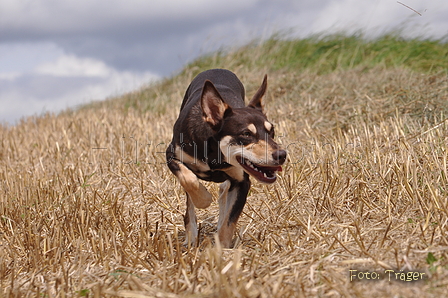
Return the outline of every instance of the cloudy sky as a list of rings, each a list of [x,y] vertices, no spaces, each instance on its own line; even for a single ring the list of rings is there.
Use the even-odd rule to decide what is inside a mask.
[[[0,122],[14,123],[22,117],[47,111],[55,111],[130,91],[159,78],[172,75],[181,69],[184,64],[197,56],[220,48],[241,45],[255,38],[265,38],[278,31],[286,30],[299,37],[324,32],[364,30],[369,36],[375,36],[406,24],[403,35],[440,38],[448,35],[448,0],[442,0],[324,0],[87,0],[0,0]]]

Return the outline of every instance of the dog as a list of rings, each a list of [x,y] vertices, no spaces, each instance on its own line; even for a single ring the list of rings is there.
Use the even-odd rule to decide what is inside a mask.
[[[177,178],[186,193],[187,200],[184,221],[186,232],[186,244],[196,244],[198,237],[198,230],[195,208],[206,208],[212,203],[212,196],[198,179],[221,183],[219,190],[219,215],[217,233],[222,247],[231,247],[235,227],[244,207],[251,184],[250,176],[261,182],[270,184],[276,181],[276,172],[281,171],[287,157],[287,152],[281,149],[274,139],[274,125],[267,118],[263,111],[262,99],[267,89],[267,75],[265,75],[261,85],[247,106],[245,106],[245,90],[243,85],[233,72],[223,69],[212,69],[203,72],[196,76],[187,89],[182,102],[178,119],[174,124],[172,140],[166,151],[166,159],[168,167]]]

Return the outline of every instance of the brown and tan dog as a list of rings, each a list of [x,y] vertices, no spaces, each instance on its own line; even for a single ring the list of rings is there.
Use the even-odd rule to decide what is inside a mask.
[[[236,224],[246,202],[247,195],[251,185],[249,175],[264,183],[272,183],[276,181],[276,172],[281,171],[287,155],[286,151],[280,149],[274,139],[274,125],[266,119],[261,102],[267,87],[267,77],[265,76],[262,84],[248,105],[244,104],[245,92],[244,87],[235,74],[230,71],[222,69],[212,69],[201,73],[190,83],[183,100],[179,116],[174,126],[172,141],[166,151],[167,166],[177,178],[187,194],[187,207],[184,219],[186,231],[186,241],[194,244],[198,236],[197,221],[194,208],[207,208],[212,200],[212,196],[198,179],[220,183],[218,232],[219,240],[224,247],[230,247]]]

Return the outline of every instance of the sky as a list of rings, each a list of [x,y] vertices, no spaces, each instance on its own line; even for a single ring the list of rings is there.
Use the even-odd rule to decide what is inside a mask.
[[[439,38],[448,37],[448,0],[442,0],[266,0],[35,0],[0,0],[0,123],[14,124],[22,117],[50,112],[56,112],[96,100],[101,100],[140,88],[177,72],[187,63],[198,56],[220,49],[228,49],[243,45],[254,39],[265,39],[278,32],[286,32],[294,37],[305,37],[315,34],[328,34],[338,32],[352,33],[361,30],[369,37],[374,37],[399,28],[405,37]]]

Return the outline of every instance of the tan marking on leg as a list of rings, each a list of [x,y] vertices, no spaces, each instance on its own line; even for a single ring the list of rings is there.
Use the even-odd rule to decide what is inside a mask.
[[[231,184],[229,180],[228,180],[221,185],[220,190],[222,189],[222,192],[220,196],[220,210],[218,224],[218,236],[221,243],[224,247],[230,247],[232,243],[233,236],[236,225],[236,221],[231,223],[229,221],[229,217],[232,209],[236,202],[238,193],[238,189],[234,189],[231,191],[229,191]]]
[[[207,190],[199,181],[196,175],[184,165],[180,162],[179,164],[180,171],[176,173],[180,183],[184,189],[189,195],[195,207],[203,209],[208,207],[212,201],[212,196]]]
[[[230,181],[228,180],[226,181],[220,185],[219,190],[219,201],[218,199],[219,205],[219,213],[218,226],[218,230],[220,229],[223,223],[226,213],[226,205],[227,201],[228,191],[230,187]]]
[[[233,235],[236,227],[236,223],[232,223],[228,224],[227,220],[221,227],[218,231],[218,237],[222,246],[226,248],[230,248],[231,247]]]
[[[198,234],[197,220],[194,208],[196,207],[194,205],[188,194],[187,195],[187,204],[186,213],[184,219],[186,234],[186,238],[185,243],[186,245],[190,244],[191,246],[195,245],[197,240]]]

